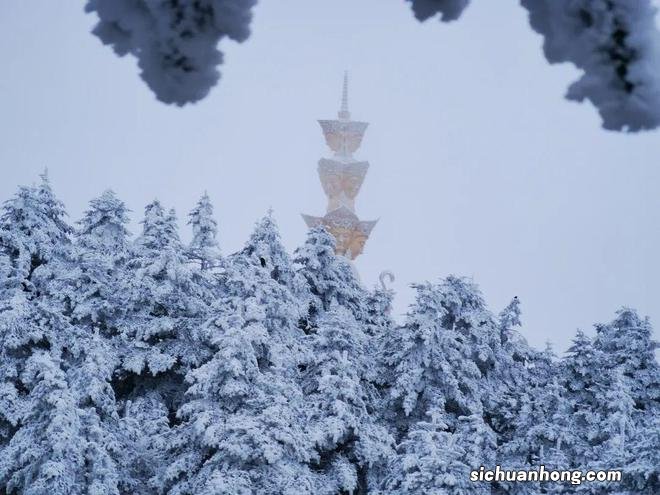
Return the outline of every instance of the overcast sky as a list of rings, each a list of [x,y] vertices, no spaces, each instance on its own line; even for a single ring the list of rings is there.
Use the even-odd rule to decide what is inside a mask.
[[[357,264],[364,283],[371,287],[385,268],[396,273],[396,313],[403,314],[414,295],[408,284],[454,274],[470,276],[480,285],[492,310],[498,312],[517,294],[523,303],[524,334],[536,347],[552,340],[561,352],[579,327],[592,334],[592,323],[611,320],[620,305],[633,306],[660,326],[660,172],[658,132],[628,135],[602,131],[594,108],[563,101],[564,91],[578,73],[569,66],[548,66],[541,54],[541,38],[530,30],[525,14],[516,1],[474,1],[460,21],[448,25],[437,22],[417,23],[402,0],[264,0],[256,7],[252,37],[245,43],[222,42],[226,54],[221,82],[203,102],[182,109],[158,103],[139,77],[134,58],[118,58],[89,33],[96,19],[83,13],[83,1],[5,0],[0,5],[0,197],[7,200],[20,184],[33,183],[47,165],[56,194],[66,203],[72,221],[79,218],[88,201],[110,187],[131,207],[135,233],[145,204],[156,197],[178,211],[184,239],[190,238],[184,218],[205,189],[215,204],[223,252],[239,250],[257,219],[273,207],[285,244],[291,251],[304,241],[306,229],[299,213],[324,214],[326,203],[316,172],[317,159],[329,155],[316,119],[334,118],[339,105],[343,69],[350,70],[350,106],[354,118],[371,122],[358,157],[372,163],[356,205],[361,219],[381,218]]]

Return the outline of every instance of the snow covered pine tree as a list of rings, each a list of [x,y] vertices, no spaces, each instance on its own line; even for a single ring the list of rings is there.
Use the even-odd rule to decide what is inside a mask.
[[[365,291],[344,258],[334,255],[334,238],[322,228],[312,229],[292,261],[282,245],[272,214],[261,219],[243,250],[221,259],[216,240],[217,228],[208,196],[203,196],[189,217],[194,239],[186,249],[178,237],[175,216],[155,201],[146,207],[141,236],[130,241],[126,206],[110,191],[93,200],[74,231],[64,220],[65,211],[44,177],[39,186],[23,187],[4,205],[0,219],[0,493],[10,495],[54,495],[355,494],[534,495],[544,493],[651,495],[660,491],[660,376],[650,322],[624,307],[610,324],[598,325],[593,340],[580,331],[563,359],[531,348],[520,334],[520,303],[516,298],[494,319],[473,282],[456,277],[417,286],[417,298],[402,326],[389,315],[392,293],[385,290]],[[569,484],[470,483],[470,470],[497,464],[510,469],[622,469],[623,482]]]

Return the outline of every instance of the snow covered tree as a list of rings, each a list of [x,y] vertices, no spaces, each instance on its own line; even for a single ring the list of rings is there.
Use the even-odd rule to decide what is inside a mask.
[[[131,247],[126,267],[130,274],[123,278],[118,285],[125,303],[124,312],[118,324],[120,331],[118,350],[121,364],[113,382],[122,424],[130,426],[125,455],[130,457],[121,462],[140,467],[138,479],[128,480],[129,484],[140,487],[141,493],[150,493],[145,482],[160,468],[161,440],[159,436],[148,434],[154,431],[164,434],[168,431],[162,429],[164,424],[169,428],[177,424],[176,411],[183,402],[185,387],[184,378],[188,371],[210,357],[211,351],[195,340],[195,333],[207,318],[214,294],[199,270],[187,262],[184,249],[179,239],[174,211],[166,212],[157,200],[146,206],[142,234]]]
[[[192,226],[193,234],[193,238],[188,249],[188,256],[195,261],[199,262],[202,270],[207,270],[216,266],[220,258],[220,251],[217,240],[217,223],[213,216],[213,207],[207,193],[205,193],[190,214],[188,224]]]
[[[147,495],[157,493],[157,487],[152,479],[156,472],[160,472],[167,459],[165,455],[166,439],[171,430],[170,425],[172,414],[166,405],[160,392],[156,387],[145,387],[145,391],[138,396],[119,403],[121,415],[118,434],[121,450],[117,463],[123,476],[119,481],[120,494],[124,495],[141,494]]]
[[[264,355],[260,357],[266,364],[292,369],[307,360],[305,346],[302,340],[303,333],[299,326],[304,308],[300,301],[305,296],[305,288],[300,279],[295,278],[292,262],[281,241],[277,225],[270,211],[256,225],[247,243],[241,251],[229,257],[226,266],[227,273],[221,285],[221,289],[225,297],[220,300],[227,312],[231,312],[242,304],[241,300],[247,297],[254,297],[260,306],[264,308],[266,317],[264,323],[269,336],[269,345],[264,348]]]
[[[381,338],[394,327],[394,321],[391,315],[394,292],[387,289],[377,287],[367,293],[365,305],[366,305],[365,330],[370,338],[376,339]]]
[[[597,334],[594,343],[595,347],[602,352],[605,360],[604,364],[608,369],[620,368],[623,374],[623,379],[628,382],[637,409],[642,410],[649,408],[660,409],[660,370],[655,355],[658,344],[652,339],[652,330],[649,320],[640,318],[635,311],[628,308],[623,308],[617,312],[617,317],[609,324],[596,326]]]
[[[126,208],[110,191],[93,200],[75,232],[64,222],[64,210],[44,176],[41,185],[21,188],[0,212],[0,493],[33,495],[232,494],[312,494],[365,493],[524,495],[531,493],[574,493],[575,485],[514,483],[476,484],[469,481],[469,472],[481,465],[515,469],[622,469],[623,482],[581,484],[579,494],[652,495],[660,490],[660,376],[650,322],[624,307],[610,324],[597,325],[594,340],[579,331],[566,355],[559,363],[551,351],[534,351],[520,334],[520,304],[517,297],[494,319],[473,282],[452,276],[437,284],[416,285],[417,297],[403,325],[397,326],[390,315],[392,292],[364,290],[347,262],[334,254],[334,240],[323,228],[313,229],[292,262],[282,244],[272,213],[258,222],[244,249],[224,259],[222,269],[211,273],[215,226],[208,201],[203,198],[191,217],[199,263],[194,263],[178,238],[175,215],[153,201],[146,209],[142,235],[132,244],[128,238]]]
[[[281,243],[275,222],[270,214],[259,221],[244,249],[228,258],[212,316],[196,335],[200,344],[212,350],[212,358],[189,373],[187,399],[178,412],[183,422],[168,438],[169,466],[162,478],[161,489],[173,494],[202,493],[318,493],[320,484],[307,465],[314,453],[309,435],[305,430],[302,392],[298,380],[299,365],[307,360],[302,342],[303,332],[296,326],[301,312],[296,297],[291,261]]]
[[[528,366],[534,358],[534,352],[527,343],[516,327],[521,327],[521,312],[519,299],[515,296],[510,304],[499,314],[498,323],[499,343],[494,344],[495,356],[493,369],[488,373],[488,384],[484,399],[489,425],[497,432],[501,445],[510,440],[515,430],[513,423],[519,412],[521,404],[521,396],[525,394],[530,381]]]
[[[25,360],[25,367],[21,373],[21,382],[31,389],[26,413],[21,419],[21,424],[6,448],[2,449],[0,457],[0,486],[6,487],[8,493],[15,492],[29,494],[51,493],[55,495],[81,494],[86,493],[82,485],[81,475],[85,461],[84,444],[80,439],[81,419],[60,364],[48,351],[37,351]]]
[[[646,422],[636,426],[633,439],[629,443],[629,448],[635,457],[628,463],[626,484],[631,493],[637,493],[643,495],[651,495],[660,492],[660,475],[658,467],[660,463],[660,415],[652,414]]]
[[[79,327],[83,327],[88,335],[97,332],[107,338],[118,335],[117,323],[124,307],[121,291],[117,291],[118,284],[126,276],[125,269],[129,251],[129,234],[126,226],[128,222],[126,205],[111,191],[105,191],[100,197],[92,200],[89,208],[78,223],[79,228],[75,232],[75,244],[73,250],[74,261],[68,271],[56,282],[58,290],[68,297],[71,310],[70,316],[73,323]]]
[[[458,417],[482,412],[481,395],[478,382],[483,376],[479,365],[488,361],[488,351],[482,347],[483,339],[478,332],[493,332],[491,317],[485,309],[482,297],[474,285],[463,279],[449,277],[439,285],[426,284],[415,286],[417,293],[415,302],[408,315],[405,325],[392,335],[392,340],[386,347],[385,361],[392,367],[394,377],[391,390],[393,405],[402,414],[416,420],[424,420],[428,411],[450,409],[452,414],[447,420],[451,429]]]
[[[448,483],[465,475],[463,466],[474,462],[483,466],[494,457],[493,433],[484,418],[483,397],[488,375],[493,366],[499,332],[493,319],[486,309],[482,297],[475,285],[467,280],[451,276],[437,285],[430,284],[416,285],[417,296],[405,323],[398,331],[392,332],[391,339],[384,347],[385,361],[390,367],[391,382],[389,403],[392,425],[399,443],[398,456],[417,450],[411,443],[415,438],[426,439],[428,434],[420,434],[417,425],[423,425],[430,417],[442,422],[438,432],[446,432],[441,437],[461,448],[463,458],[456,459],[456,472],[446,474]],[[399,477],[395,471],[402,461],[393,460],[385,479],[391,480]],[[470,432],[479,431],[482,439],[477,442],[483,447],[475,448],[471,442],[477,441]],[[468,417],[470,427],[466,429],[465,422]]]
[[[315,330],[317,317],[334,306],[339,306],[349,309],[357,320],[361,322],[365,319],[365,311],[366,293],[357,280],[349,263],[346,259],[335,254],[335,238],[321,226],[309,230],[305,244],[294,252],[294,261],[297,265],[297,275],[299,279],[303,280],[308,290],[307,314],[303,323],[306,333]]]
[[[526,370],[526,381],[518,384],[514,414],[507,421],[507,431],[500,436],[498,451],[498,463],[504,469],[538,469],[541,464],[548,469],[566,470],[570,467],[567,451],[574,443],[576,434],[571,421],[573,412],[560,379],[557,359],[549,345],[544,352],[530,350],[525,362]],[[524,483],[505,481],[495,483],[495,493],[522,495],[530,493],[543,493],[538,482]],[[548,488],[549,491],[558,487]]]
[[[0,442],[0,456],[4,460],[0,474],[0,486],[23,493],[83,493],[116,494],[118,475],[113,458],[117,446],[104,419],[116,417],[109,381],[113,366],[104,362],[105,352],[98,352],[103,346],[86,334],[84,326],[77,326],[73,314],[79,300],[76,296],[76,284],[70,284],[77,272],[77,259],[69,235],[72,229],[62,220],[65,214],[62,204],[54,197],[45,175],[40,186],[20,189],[16,197],[5,205],[1,235],[3,252],[9,260],[12,281],[1,303],[7,310],[0,312],[0,372],[3,392],[0,410],[5,438]],[[94,380],[98,366],[104,369],[99,380]]]
[[[0,245],[7,256],[12,267],[10,276],[15,284],[22,285],[24,291],[33,292],[37,289],[31,281],[35,271],[55,258],[64,256],[69,248],[72,229],[64,220],[66,213],[63,205],[54,195],[45,172],[39,186],[21,186],[15,196],[5,203],[0,220]]]
[[[199,363],[205,354],[193,341],[193,331],[206,317],[206,308],[211,296],[202,283],[197,271],[187,265],[183,248],[177,232],[176,219],[173,211],[166,213],[157,200],[146,206],[142,234],[135,242],[127,266],[133,274],[122,282],[127,299],[127,312],[122,327],[126,346],[123,364],[124,370],[139,375],[147,372],[153,377],[161,376],[168,384],[163,384],[167,389],[174,384],[172,374],[179,375],[181,380],[190,367]]]
[[[387,366],[383,359],[384,354],[383,347],[387,345],[391,332],[397,331],[397,327],[391,313],[394,292],[383,287],[377,287],[367,293],[365,305],[366,309],[365,319],[362,325],[367,341],[364,359],[372,364],[367,369],[367,379],[379,392],[378,400],[384,400],[386,395],[384,392],[388,385]],[[385,402],[377,406],[378,416],[383,418],[385,414]]]
[[[262,268],[273,280],[285,286],[292,288],[294,283],[293,278],[294,274],[291,260],[281,241],[277,225],[273,217],[273,212],[269,211],[256,225],[254,230],[244,248],[234,259],[240,263],[246,261],[253,266]]]
[[[596,326],[595,350],[601,354],[600,367],[594,371],[595,378],[593,388],[594,404],[592,413],[598,420],[589,455],[592,465],[608,462],[615,462],[624,470],[624,483],[633,493],[652,493],[660,484],[660,472],[657,461],[660,448],[659,436],[653,433],[660,411],[660,368],[655,357],[656,344],[652,339],[652,330],[648,319],[642,319],[632,309],[624,308],[617,312],[617,317],[609,324]],[[606,487],[614,492],[617,487]]]
[[[368,337],[348,309],[338,306],[331,309],[319,319],[317,331],[309,337],[313,358],[303,375],[303,389],[306,401],[308,417],[308,427],[319,455],[319,467],[325,475],[326,493],[332,494],[341,492],[365,493],[375,482],[369,468],[378,468],[389,456],[393,440],[385,428],[379,422],[378,408],[380,404],[378,393],[368,379],[374,374],[369,370],[375,364],[367,353]]]
[[[105,190],[101,196],[90,201],[89,209],[84,212],[83,217],[78,223],[78,229],[76,233],[78,244],[88,252],[95,252],[104,256],[112,256],[115,263],[127,255],[129,233],[127,229],[128,219],[128,210],[124,203],[118,198],[112,190]]]
[[[255,492],[273,494],[316,493],[312,474],[306,465],[312,456],[311,445],[301,421],[302,393],[287,371],[264,363],[264,347],[268,347],[269,339],[264,309],[253,296],[233,301],[239,305],[230,311],[219,310],[208,322],[204,335],[216,352],[213,357],[188,375],[188,400],[178,412],[183,421],[169,440],[168,449],[172,461],[161,478],[161,489],[172,494],[246,494]]]
[[[0,305],[0,416],[0,450],[5,446],[22,423],[22,417],[28,412],[30,387],[21,380],[26,361],[34,352],[52,348],[56,359],[60,358],[57,354],[69,328],[60,316],[63,309],[48,287],[61,274],[59,262],[67,260],[70,255],[71,242],[69,236],[71,229],[64,221],[65,212],[62,204],[54,195],[44,173],[40,186],[21,187],[15,196],[4,204],[0,220],[0,247],[3,275]]]
[[[469,481],[469,472],[476,466],[468,466],[464,460],[466,452],[457,444],[457,436],[448,431],[448,425],[431,413],[430,421],[420,421],[414,424],[397,449],[397,455],[393,457],[386,477],[383,483],[383,493],[394,493],[404,495],[441,494],[464,495],[472,494],[481,495],[488,493],[487,485],[480,486]]]
[[[589,100],[599,111],[604,129],[622,131],[636,131],[657,128],[660,124],[660,77],[655,69],[660,61],[660,52],[656,49],[660,34],[655,24],[656,8],[651,0],[521,0],[521,5],[528,11],[531,27],[544,37],[543,51],[549,63],[570,62],[585,73],[569,87],[566,98],[575,101]],[[468,4],[470,0],[410,0],[416,19],[424,21],[440,13],[441,21],[453,21],[459,17]]]

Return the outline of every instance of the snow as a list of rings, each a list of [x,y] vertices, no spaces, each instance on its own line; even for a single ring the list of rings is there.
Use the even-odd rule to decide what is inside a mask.
[[[657,128],[660,123],[660,35],[655,24],[655,10],[651,0],[521,0],[521,5],[528,11],[531,27],[543,36],[543,51],[549,63],[571,62],[584,74],[568,88],[566,97],[570,100],[591,102],[599,112],[604,129],[632,132]],[[181,106],[203,100],[220,79],[218,67],[223,61],[223,55],[217,46],[224,37],[241,42],[249,37],[252,12],[257,0],[181,0],[174,2],[159,0],[88,0],[85,11],[97,14],[99,20],[92,32],[106,45],[110,45],[118,56],[130,54],[137,58],[142,78],[160,101]],[[457,20],[469,4],[469,0],[407,0],[419,22],[438,16],[445,22]],[[332,149],[339,150],[340,134],[348,132],[353,148],[357,148],[366,123],[334,121],[321,121]]]
[[[117,55],[123,56],[129,53],[137,58],[142,77],[160,101],[181,106],[204,98],[221,77],[217,68],[222,62],[224,54],[216,48],[220,40],[227,37],[236,41],[244,41],[249,35],[249,25],[252,17],[251,10],[257,0],[182,0],[174,2],[143,0],[87,0],[86,12],[95,12],[100,19],[92,32],[105,44],[111,45]]]
[[[655,23],[655,9],[650,0],[521,0],[521,4],[529,11],[531,27],[544,36],[543,51],[549,63],[571,62],[584,74],[568,88],[567,99],[578,101],[588,100],[598,109],[605,129],[631,132],[656,128],[660,123],[660,35]]]
[[[311,229],[304,244],[291,257],[283,247],[272,212],[259,220],[242,251],[222,257],[217,241],[217,226],[208,197],[203,196],[189,217],[194,236],[190,246],[180,242],[174,212],[155,201],[146,206],[140,235],[133,239],[127,229],[128,212],[122,201],[109,191],[95,198],[74,230],[65,220],[66,213],[44,176],[40,185],[20,188],[3,206],[0,215],[0,492],[23,494],[253,494],[423,493],[515,495],[561,491],[566,486],[505,482],[495,486],[469,482],[469,472],[482,466],[515,469],[622,469],[622,482],[580,485],[584,493],[655,494],[660,488],[660,376],[650,322],[628,307],[620,309],[611,322],[597,325],[593,337],[579,331],[565,357],[531,348],[523,337],[521,302],[516,298],[495,317],[473,281],[456,276],[416,285],[417,299],[400,325],[389,316],[394,293],[382,286],[370,291],[357,280],[347,260],[334,254],[334,238],[322,228]]]

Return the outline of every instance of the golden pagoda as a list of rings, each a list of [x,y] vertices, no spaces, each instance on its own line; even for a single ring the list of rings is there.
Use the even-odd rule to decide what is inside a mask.
[[[334,154],[332,158],[322,158],[318,164],[319,177],[328,200],[326,215],[322,217],[302,215],[309,228],[322,225],[336,238],[336,253],[353,260],[362,253],[365,244],[377,221],[360,221],[355,212],[355,199],[365,178],[369,165],[367,161],[356,161],[352,155],[360,146],[368,123],[351,120],[348,108],[348,77],[345,72],[344,77],[341,106],[337,120],[319,120],[327,144]]]

